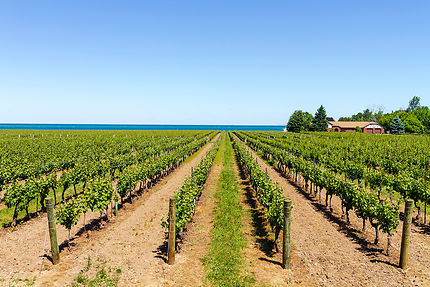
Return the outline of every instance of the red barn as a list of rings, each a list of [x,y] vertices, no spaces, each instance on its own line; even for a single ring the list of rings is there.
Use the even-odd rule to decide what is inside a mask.
[[[364,133],[381,134],[385,134],[384,128],[377,123],[375,122],[363,122],[343,121],[329,121],[328,124],[328,131],[343,132],[356,132],[357,127],[361,129]]]

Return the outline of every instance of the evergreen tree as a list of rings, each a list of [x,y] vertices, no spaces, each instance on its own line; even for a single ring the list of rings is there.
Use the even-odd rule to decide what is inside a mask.
[[[310,131],[312,129],[313,121],[314,123],[314,118],[312,114],[307,112],[303,112],[303,120],[304,118],[303,128],[302,130],[306,131]]]
[[[405,126],[399,116],[398,115],[391,121],[390,126],[390,132],[393,134],[403,134],[405,131]]]
[[[328,127],[328,123],[326,119],[327,115],[326,114],[325,108],[321,105],[318,109],[315,115],[314,120],[314,124],[315,131],[327,131]]]
[[[301,110],[297,110],[291,115],[286,127],[289,132],[300,132],[304,130],[304,116],[302,111]]]

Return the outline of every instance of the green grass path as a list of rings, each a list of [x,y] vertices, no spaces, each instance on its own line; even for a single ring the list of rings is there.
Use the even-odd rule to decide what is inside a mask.
[[[239,198],[239,185],[233,169],[234,160],[232,146],[228,135],[225,135],[223,146],[223,158],[221,158],[223,165],[215,197],[217,201],[214,213],[214,224],[210,246],[210,250],[204,260],[206,276],[211,285],[218,286],[250,286],[254,285],[254,278],[246,269],[245,258],[243,258],[243,250],[246,246],[246,239],[242,229],[242,220],[243,212]]]

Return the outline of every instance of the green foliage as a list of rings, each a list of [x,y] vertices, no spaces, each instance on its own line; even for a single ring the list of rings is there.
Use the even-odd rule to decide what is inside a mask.
[[[122,199],[127,196],[128,192],[134,188],[137,182],[136,176],[134,174],[130,173],[125,173],[119,177],[117,184],[117,191],[119,195],[121,198]]]
[[[193,171],[192,176],[188,177],[175,195],[176,203],[176,216],[175,220],[176,228],[176,233],[179,234],[187,222],[191,221],[196,206],[196,202],[200,196],[207,178],[210,170],[212,166],[220,145],[218,140],[214,145],[209,152],[196,167]],[[163,227],[168,228],[168,220],[163,218],[161,223]]]
[[[397,116],[391,121],[390,126],[390,132],[393,134],[403,134],[405,131],[405,127],[403,123],[399,117],[400,116]]]
[[[430,137],[406,135],[401,137],[387,135],[383,137],[361,134],[302,134],[298,135],[279,132],[241,132],[237,135],[246,140],[249,145],[260,152],[278,166],[285,166],[301,174],[305,179],[325,188],[328,195],[335,195],[339,197],[347,211],[352,210],[364,221],[369,220],[373,227],[391,235],[399,225],[399,194],[405,199],[409,198],[414,200],[417,206],[430,202],[429,164],[428,160],[430,156],[428,149],[430,142]],[[385,199],[390,193],[390,200]]]
[[[282,194],[282,188],[271,181],[270,177],[266,176],[265,172],[261,168],[258,163],[257,164],[247,149],[234,137],[232,139],[233,145],[238,157],[240,163],[243,165],[249,176],[251,184],[257,193],[259,201],[266,209],[266,216],[271,226],[280,230],[283,225],[283,203],[285,199]]]
[[[429,133],[430,131],[430,110],[426,105],[425,107],[421,107],[415,110],[414,113],[419,121],[421,122],[424,127],[426,132]]]
[[[361,133],[363,132],[362,128],[361,128],[358,126],[356,126],[355,129],[356,132]]]
[[[24,207],[22,204],[24,200],[27,196],[27,191],[24,185],[20,183],[16,182],[15,182],[10,186],[12,187],[7,188],[5,192],[4,199],[5,205],[9,208],[13,208],[17,207],[19,211],[20,210]]]
[[[66,189],[71,186],[72,182],[71,181],[71,175],[70,177],[71,172],[63,172],[60,177],[59,182],[58,180],[58,185],[62,187],[64,192]]]
[[[88,256],[88,262],[86,267],[80,271],[78,275],[74,279],[74,283],[72,287],[88,286],[89,287],[98,286],[113,287],[118,286],[119,279],[122,272],[120,268],[114,268],[110,266],[107,266],[107,262],[105,260],[99,259],[93,264]],[[91,268],[97,270],[96,274],[91,277],[88,273],[92,272]]]
[[[40,191],[39,189],[40,195],[40,202],[43,204],[45,200],[48,195],[50,190],[53,190],[57,188],[57,181],[56,176],[55,174],[51,174],[43,178],[42,177],[39,181],[39,183]]]
[[[377,212],[378,224],[381,230],[385,233],[390,234],[394,232],[399,224],[399,208],[400,207],[391,205],[387,202],[384,201],[377,205]]]
[[[332,148],[327,146],[337,135],[333,134],[329,139],[322,137],[315,137],[313,143],[310,136],[303,136],[303,142],[296,136],[283,134],[280,138],[266,137],[261,133],[257,136],[252,132],[241,132],[236,134],[241,138],[246,140],[249,146],[262,152],[266,158],[270,158],[272,163],[287,167],[301,174],[306,181],[314,182],[317,186],[325,188],[328,194],[338,196],[347,211],[354,210],[359,217],[370,220],[374,225],[378,226],[385,232],[390,233],[398,226],[399,220],[398,206],[394,206],[383,201],[379,201],[375,193],[369,193],[362,184],[356,183],[355,180],[368,182],[372,187],[381,188],[385,185],[391,186],[407,196],[419,200],[424,200],[423,194],[428,194],[428,187],[420,182],[409,177],[396,176],[393,181],[392,177],[380,172],[373,175],[373,171],[367,172],[367,167],[358,162],[350,144],[345,144],[344,156],[348,156],[348,161],[339,156],[339,151],[335,149],[333,154],[339,157],[331,158],[325,155],[326,151]],[[337,172],[344,172],[347,178],[339,177]],[[324,140],[328,141],[318,148],[318,142]],[[314,150],[309,151],[304,143],[308,143]],[[358,150],[357,154],[362,155],[362,151]],[[291,139],[291,146],[287,143]],[[387,162],[392,162],[391,157]]]
[[[327,117],[326,113],[325,108],[321,105],[316,112],[313,124],[315,131],[320,131],[322,132],[327,131],[328,127],[328,123],[326,119]]]
[[[413,113],[418,109],[421,107],[420,102],[420,97],[416,96],[415,96],[410,100],[409,105],[407,111],[407,112],[412,113]]]
[[[423,133],[425,129],[422,123],[420,122],[415,114],[402,111],[398,111],[391,114],[389,114],[385,115],[380,121],[381,126],[382,125],[391,132],[391,128],[390,126],[393,119],[397,116],[400,118],[403,123],[405,128],[405,132],[410,133]]]
[[[312,129],[312,127],[314,119],[312,115],[313,114],[311,114],[307,112],[303,112],[303,129],[304,131],[308,131]]]
[[[25,207],[27,208],[30,202],[37,197],[40,193],[40,184],[38,180],[33,178],[28,180],[27,181],[24,188],[25,188],[25,194],[23,199]]]
[[[414,97],[409,103],[408,109],[405,111],[400,110],[385,115],[378,121],[386,130],[390,130],[394,135],[398,131],[391,131],[391,124],[393,120],[397,117],[399,117],[403,123],[405,132],[410,133],[422,133],[430,131],[430,111],[428,107],[420,106],[420,97]]]
[[[291,116],[288,122],[286,127],[288,131],[298,133],[305,130],[305,120],[304,115],[302,111],[298,110],[299,111],[295,111]]]
[[[409,113],[403,113],[404,116],[402,117],[401,115],[401,118],[405,126],[405,132],[416,133],[423,133],[425,129],[423,125],[418,119],[415,114]]]
[[[85,201],[88,207],[92,211],[104,211],[109,203],[112,199],[113,193],[113,188],[111,183],[108,178],[101,178],[93,181],[84,192]]]
[[[30,279],[31,278],[15,278],[11,279],[11,280],[8,285],[9,287],[22,286],[34,286],[36,280],[36,276],[34,276],[34,277]],[[0,282],[4,282],[5,281],[4,279],[0,279]],[[5,284],[4,286],[6,286]]]
[[[14,210],[12,220],[12,226],[15,226],[18,216],[19,212],[26,209],[26,215],[28,219],[29,215],[28,207],[30,202],[36,198],[40,192],[40,187],[38,181],[35,179],[29,179],[26,184],[15,182],[10,187],[6,189],[5,193],[4,198],[5,205],[9,208],[13,208]]]
[[[56,211],[56,217],[58,221],[58,223],[62,225],[66,228],[70,230],[78,221],[82,210],[81,207],[79,200],[72,198],[65,202],[58,205]]]
[[[1,219],[9,223],[11,216],[13,226],[23,209],[29,215],[29,207],[36,211],[38,207],[35,203],[37,197],[43,211],[45,199],[51,191],[55,198],[58,190],[62,191],[62,198],[65,199],[66,190],[71,186],[83,189],[75,191],[81,193],[85,190],[85,199],[81,200],[85,207],[83,211],[90,207],[99,210],[108,200],[101,195],[95,194],[93,185],[91,191],[84,189],[88,186],[88,181],[99,181],[107,175],[111,175],[110,181],[115,181],[114,175],[119,173],[119,192],[123,193],[131,190],[139,180],[153,179],[177,165],[217,134],[212,131],[75,131],[67,131],[70,135],[62,131],[44,131],[40,136],[35,136],[33,131],[21,131],[14,131],[0,132],[0,157],[2,164],[0,171],[0,184],[19,178],[26,178],[26,182],[16,183],[10,188],[6,185],[0,187],[5,191],[5,203],[8,207],[2,215]],[[66,168],[57,183],[56,172],[49,173],[59,167]],[[42,173],[46,175],[37,178],[33,176]],[[32,158],[30,163],[26,157]],[[110,191],[105,195],[110,197]]]
[[[383,112],[380,108],[377,112],[374,112],[369,109],[366,109],[362,112],[360,112],[350,117],[341,117],[340,116],[339,121],[371,121],[378,122],[383,116]]]

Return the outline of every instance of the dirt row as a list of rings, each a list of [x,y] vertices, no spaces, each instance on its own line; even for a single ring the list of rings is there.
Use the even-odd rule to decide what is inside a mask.
[[[61,263],[53,266],[49,260],[43,258],[44,254],[49,252],[49,237],[47,233],[47,220],[45,215],[19,226],[17,230],[3,230],[0,234],[0,284],[6,284],[14,279],[30,279],[36,277],[36,286],[67,286],[85,265],[89,257],[94,260],[98,258],[102,258],[112,265],[120,267],[123,271],[122,277],[123,282],[122,286],[138,285],[157,276],[149,270],[163,264],[163,257],[159,253],[162,248],[164,232],[161,226],[161,218],[167,215],[168,201],[190,173],[191,167],[197,165],[213,144],[209,143],[183,164],[169,175],[164,178],[130,205],[126,204],[125,208],[121,209],[118,216],[113,218],[107,223],[97,221],[100,213],[87,213],[85,221],[93,223],[87,236],[83,229],[83,217],[72,230],[72,247],[70,251],[66,246],[65,241],[68,236],[68,230],[57,224],[57,231],[61,250]],[[105,225],[101,230],[99,225]],[[42,270],[41,275],[38,270]]]
[[[341,217],[340,202],[338,198],[333,197],[333,202],[334,213],[330,212],[315,199],[309,197],[302,187],[291,182],[284,176],[267,164],[252,151],[248,148],[263,169],[267,168],[269,176],[282,187],[285,195],[293,201],[292,239],[293,245],[293,257],[297,258],[296,263],[293,262],[292,275],[292,283],[308,285],[310,281],[322,286],[430,286],[428,265],[430,241],[427,234],[413,228],[413,238],[414,254],[411,261],[411,268],[406,272],[396,267],[398,255],[388,258],[382,253],[384,245],[380,246],[372,246],[373,238],[368,238],[372,231],[369,225],[366,230],[366,234],[361,236],[357,234],[361,226],[361,220],[351,213],[351,225],[346,225]],[[399,231],[393,238],[394,252],[398,252],[401,235]],[[303,273],[308,273],[303,279]]]
[[[180,250],[177,254],[175,265],[168,268],[162,276],[168,283],[162,285],[171,286],[200,286],[210,284],[204,280],[205,276],[202,260],[209,251],[210,247],[211,233],[213,225],[213,212],[217,202],[214,198],[219,182],[222,166],[223,149],[220,149],[219,160],[215,162],[210,172],[201,197],[196,208],[196,212],[191,223],[187,227],[187,231],[183,236],[183,240],[180,244]],[[242,223],[247,242],[247,245],[243,252],[246,271],[254,275],[256,286],[287,286],[290,282],[290,271],[282,269],[280,262],[282,258],[280,253],[273,253],[274,235],[264,218],[264,210],[256,201],[255,193],[251,190],[250,183],[234,161],[234,170],[240,189],[240,199],[243,210]]]
[[[201,286],[206,284],[203,260],[210,248],[211,232],[213,225],[213,214],[216,203],[215,194],[217,190],[221,173],[224,154],[224,146],[222,142],[220,148],[213,165],[210,171],[201,195],[197,203],[192,221],[186,225],[186,231],[181,235],[181,239],[178,243],[179,249],[176,256],[174,265],[168,267],[163,275],[164,286]]]
[[[264,207],[259,204],[255,193],[248,178],[240,168],[236,158],[235,171],[236,177],[240,183],[241,193],[240,198],[244,212],[243,221],[243,230],[246,236],[247,242],[247,246],[244,252],[245,257],[249,265],[249,270],[255,277],[256,286],[293,286],[291,279],[291,270],[286,270],[281,267],[282,257],[281,252],[276,253],[274,244],[275,236],[271,229],[269,224],[266,219]]]

